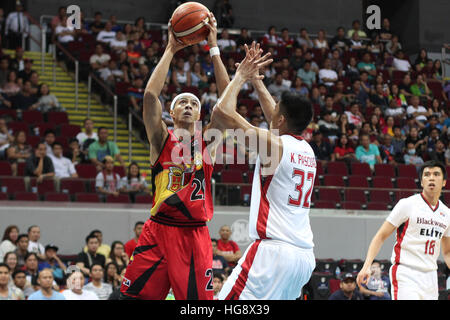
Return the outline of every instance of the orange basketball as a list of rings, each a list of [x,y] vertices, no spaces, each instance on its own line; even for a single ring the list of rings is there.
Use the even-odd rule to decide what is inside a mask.
[[[196,2],[188,2],[177,7],[172,16],[170,21],[176,38],[185,44],[192,45],[200,42],[208,37],[209,29],[203,25],[204,22],[208,23],[209,19],[209,12],[208,8],[201,4]]]

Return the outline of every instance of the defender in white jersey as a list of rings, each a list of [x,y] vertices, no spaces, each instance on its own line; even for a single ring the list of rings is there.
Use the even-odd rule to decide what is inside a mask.
[[[310,122],[313,115],[312,106],[309,100],[293,93],[284,92],[278,104],[274,101],[262,82],[258,72],[261,65],[267,63],[268,54],[261,58],[260,46],[253,43],[250,49],[246,47],[247,54],[237,69],[235,77],[230,83],[214,109],[212,117],[217,117],[226,128],[243,129],[246,133],[251,132],[258,138],[258,144],[248,148],[258,151],[258,155],[253,182],[249,223],[249,233],[253,242],[248,248],[219,293],[219,299],[243,300],[256,299],[273,299],[292,300],[301,296],[301,288],[308,282],[315,267],[313,236],[310,225],[309,216],[310,200],[316,173],[316,162],[314,152],[307,142],[299,136]],[[270,131],[258,128],[252,126],[236,112],[237,97],[241,87],[247,80],[251,80],[258,94],[261,105],[270,126]],[[265,153],[266,147],[271,151]]]
[[[368,268],[386,239],[391,235],[393,231],[397,230],[396,241],[391,258],[392,266],[390,270],[391,292],[394,300],[438,300],[437,262],[441,247],[445,262],[450,268],[450,209],[439,200],[442,190],[446,182],[446,175],[445,166],[437,161],[429,161],[422,166],[420,173],[421,184],[423,188],[422,192],[399,201],[371,242],[365,263],[357,279],[358,284],[366,283],[371,275]]]

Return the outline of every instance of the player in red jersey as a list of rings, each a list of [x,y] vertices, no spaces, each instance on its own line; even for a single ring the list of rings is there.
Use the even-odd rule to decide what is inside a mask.
[[[163,87],[174,54],[185,47],[176,40],[169,25],[168,44],[145,89],[143,105],[143,117],[150,146],[150,159],[152,167],[152,182],[155,195],[150,218],[145,224],[137,245],[130,260],[121,288],[121,299],[165,299],[171,287],[177,300],[196,299],[204,300],[213,299],[212,247],[208,229],[205,223],[213,217],[213,208],[210,185],[215,154],[205,143],[202,131],[195,127],[200,117],[201,107],[199,99],[192,94],[182,93],[173,99],[170,113],[174,122],[175,131],[169,131],[162,119],[162,107],[158,97]],[[209,52],[212,56],[217,84],[220,94],[225,89],[230,79],[216,49]],[[213,23],[215,19],[211,13],[208,41],[210,48],[217,47],[217,30]],[[188,132],[188,137],[177,129],[184,129],[184,133]],[[209,127],[215,127],[212,122]]]

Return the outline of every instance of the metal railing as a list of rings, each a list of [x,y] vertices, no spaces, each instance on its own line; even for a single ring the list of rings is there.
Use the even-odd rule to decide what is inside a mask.
[[[56,40],[53,43],[55,47],[54,46],[53,55],[54,62],[53,65],[53,84],[56,85],[56,60],[57,62],[56,48],[57,48],[63,52],[66,57],[74,63],[75,67],[74,76],[75,80],[75,110],[79,111],[78,110],[79,87],[79,60],[78,60],[62,45]]]
[[[131,159],[132,153],[132,146],[133,118],[137,120],[141,125],[143,127],[145,127],[144,121],[143,120],[138,114],[135,110],[132,109],[132,107],[129,107],[128,110],[128,128],[129,148],[129,159]]]
[[[93,80],[100,86],[104,89],[104,93],[108,94],[113,100],[113,120],[114,140],[115,144],[117,141],[117,125],[118,103],[118,98],[116,94],[100,79],[92,72],[90,72],[88,78],[88,118],[90,115],[91,102],[92,88],[92,80]]]

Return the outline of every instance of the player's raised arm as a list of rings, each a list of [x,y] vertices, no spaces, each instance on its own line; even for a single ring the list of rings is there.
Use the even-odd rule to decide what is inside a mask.
[[[143,107],[143,118],[149,142],[151,146],[151,162],[154,163],[168,134],[166,125],[162,120],[162,108],[159,97],[165,82],[169,69],[171,61],[175,53],[185,47],[185,45],[178,42],[173,34],[171,26],[169,26],[168,35],[168,44],[160,61],[154,70],[147,84],[144,92]]]
[[[448,268],[450,269],[450,236],[445,236],[445,234],[442,238],[441,242],[442,254],[444,258],[444,260]]]

